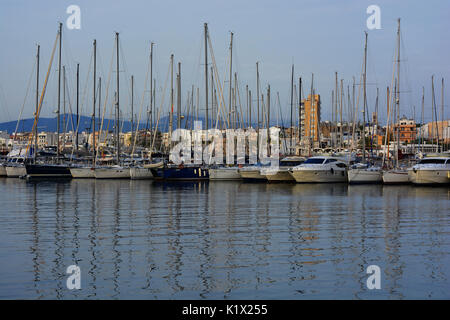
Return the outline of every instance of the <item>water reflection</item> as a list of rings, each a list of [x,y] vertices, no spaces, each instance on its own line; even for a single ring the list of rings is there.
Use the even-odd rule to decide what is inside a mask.
[[[450,250],[449,244],[450,224],[448,217],[449,189],[406,186],[348,186],[344,184],[256,184],[232,182],[206,182],[168,183],[145,181],[74,180],[67,182],[44,182],[26,183],[20,180],[0,179],[0,190],[4,209],[0,215],[0,255],[4,258],[0,270],[4,276],[0,281],[0,298],[76,299],[81,298],[175,298],[233,299],[354,298],[448,298]],[[366,287],[366,267],[371,264],[380,265],[382,272],[382,290],[369,291]],[[80,266],[82,274],[82,290],[69,291],[66,287],[66,268],[73,264]]]

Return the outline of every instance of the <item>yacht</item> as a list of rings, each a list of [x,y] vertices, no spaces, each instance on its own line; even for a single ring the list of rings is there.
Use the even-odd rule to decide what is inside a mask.
[[[290,174],[289,170],[296,166],[297,166],[305,162],[305,158],[294,156],[290,156],[292,157],[287,157],[280,160],[280,165],[276,168],[272,167],[262,168],[260,171],[261,175],[264,175],[269,182],[295,182],[294,177]]]
[[[9,158],[6,164],[6,169],[5,167],[7,177],[21,177],[26,175],[27,174],[24,162],[25,162],[25,158],[23,157],[12,157],[10,158]]]
[[[240,176],[244,181],[253,182],[260,182],[267,181],[265,175],[261,174],[262,165],[258,164],[256,165],[252,165],[244,167],[238,169]]]
[[[151,171],[155,179],[160,180],[209,180],[209,170],[202,165],[190,164],[183,164],[179,165],[173,164],[169,164],[165,166],[160,168],[152,168]]]
[[[240,180],[242,179],[238,167],[232,166],[234,167],[224,167],[210,168],[209,171],[209,176],[210,180]]]
[[[37,164],[25,164],[26,171],[26,175],[27,179],[42,178],[54,178],[58,179],[63,178],[72,178],[72,177],[68,164],[43,164],[39,163]]]
[[[95,167],[91,166],[73,166],[71,167],[70,168],[70,172],[73,178],[95,178]]]
[[[382,183],[383,181],[382,176],[383,178],[383,173],[380,167],[374,166],[367,164],[361,164],[361,163],[352,166],[348,171],[348,180],[350,184],[363,184]]]
[[[100,167],[96,167],[94,171],[95,178],[98,179],[129,179],[130,177],[130,169],[127,167],[122,166],[118,165],[114,165],[112,166]]]
[[[145,164],[141,164],[137,166],[130,167],[130,178],[133,180],[153,179],[152,169],[153,168],[158,168],[163,167],[163,162],[159,162],[157,163]]]
[[[419,163],[408,169],[408,174],[410,181],[414,184],[450,184],[450,157],[431,157],[422,159]]]
[[[6,164],[4,163],[0,163],[0,177],[5,177],[7,176],[6,169]]]
[[[290,173],[297,182],[302,183],[313,183],[336,182],[347,182],[347,164],[334,157],[322,156],[316,156],[308,159],[302,164],[291,169]]]
[[[386,184],[406,184],[410,183],[407,170],[400,168],[396,169],[394,169],[386,171],[384,171],[382,175],[383,183]]]

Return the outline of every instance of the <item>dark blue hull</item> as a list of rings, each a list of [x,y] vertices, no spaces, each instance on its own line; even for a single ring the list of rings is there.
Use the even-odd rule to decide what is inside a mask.
[[[183,168],[159,168],[151,169],[153,175],[155,179],[170,180],[209,180],[209,170],[202,167],[185,167]]]
[[[70,171],[69,166],[65,165],[57,165],[35,164],[26,164],[27,178],[46,178],[44,179],[52,178],[72,178]]]

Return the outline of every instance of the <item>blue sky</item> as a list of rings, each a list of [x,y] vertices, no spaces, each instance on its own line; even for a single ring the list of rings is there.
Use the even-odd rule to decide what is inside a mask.
[[[25,97],[27,84],[33,67],[37,42],[41,45],[41,88],[43,83],[59,20],[65,24],[68,15],[65,8],[73,4],[81,7],[81,30],[63,29],[63,63],[66,67],[72,107],[74,103],[75,65],[80,62],[82,97],[86,85],[88,89],[83,107],[84,114],[91,109],[92,82],[85,83],[93,39],[97,39],[99,60],[98,74],[106,81],[114,42],[114,31],[120,32],[124,61],[121,74],[121,104],[125,115],[129,113],[129,76],[135,75],[135,110],[139,110],[149,53],[148,49],[150,41],[155,41],[154,75],[158,88],[163,88],[171,52],[182,65],[183,104],[192,83],[203,91],[202,39],[203,23],[208,22],[221,80],[226,76],[230,31],[234,31],[234,69],[238,74],[242,99],[244,100],[246,83],[254,93],[256,86],[256,60],[260,63],[261,86],[264,90],[269,83],[273,96],[279,91],[284,118],[288,119],[291,63],[295,63],[295,77],[303,76],[305,93],[309,92],[311,76],[314,72],[315,91],[322,97],[322,119],[331,119],[331,92],[334,87],[334,72],[339,72],[339,79],[344,79],[345,93],[353,78],[359,79],[363,58],[364,33],[368,16],[365,8],[376,3],[381,9],[381,30],[369,30],[368,60],[367,75],[369,112],[374,110],[376,86],[380,89],[380,118],[385,122],[386,88],[391,82],[396,36],[397,17],[402,19],[401,113],[412,118],[415,105],[415,116],[419,119],[421,104],[422,86],[425,86],[425,119],[431,119],[431,74],[435,75],[435,94],[440,109],[440,84],[442,76],[447,80],[446,87],[450,89],[450,36],[450,1],[370,1],[358,0],[336,1],[276,1],[254,0],[238,1],[151,1],[131,0],[105,1],[101,0],[41,1],[2,0],[0,7],[0,122],[17,119]],[[56,63],[50,78],[42,115],[49,116],[56,107]],[[24,117],[31,117],[34,107],[34,78],[24,111]],[[162,92],[157,91],[158,107]],[[450,99],[446,88],[445,100]],[[169,109],[166,96],[165,110]]]

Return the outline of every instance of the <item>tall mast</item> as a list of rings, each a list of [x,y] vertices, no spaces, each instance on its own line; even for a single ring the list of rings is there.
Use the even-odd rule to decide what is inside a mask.
[[[230,59],[229,78],[229,105],[228,120],[229,124],[231,120],[230,119],[232,112],[232,56],[233,36],[233,32],[230,32],[230,48],[229,46],[230,54]]]
[[[397,44],[398,49],[397,52],[397,98],[396,102],[397,106],[397,141],[396,162],[396,168],[398,168],[399,164],[399,160],[398,155],[400,148],[400,130],[399,126],[400,114],[400,18],[398,18]]]
[[[337,142],[338,124],[337,115],[338,97],[338,72],[335,72],[335,94],[334,113],[334,120],[336,125],[335,128],[335,133],[333,141],[333,147],[337,148]]]
[[[298,118],[298,143],[300,143],[301,133],[301,122],[302,104],[302,79],[303,78],[299,77],[299,90],[298,105],[299,109]]]
[[[343,146],[343,79],[341,79],[341,87],[340,104],[340,113],[339,111],[340,117],[340,137],[339,144],[341,149]]]
[[[95,167],[96,159],[96,124],[95,120],[96,116],[96,40],[95,38],[93,42],[94,57],[94,61],[93,82],[93,120],[92,125],[93,131],[92,129],[93,139],[93,159],[94,165]]]
[[[150,52],[150,129],[151,133],[153,129],[153,47],[154,43],[152,42],[151,41]]]
[[[37,63],[36,82],[36,99],[35,114],[36,119],[37,117],[38,110],[39,104],[39,67],[40,61],[39,63],[40,57],[40,45],[37,45],[37,52],[36,59]],[[35,127],[34,138],[34,155],[33,153],[34,159],[34,163],[36,163],[37,154],[38,146],[38,134],[37,123]]]
[[[120,33],[116,32],[116,91],[117,89],[116,96],[116,136],[117,142],[116,140],[117,146],[117,164],[120,165],[120,130],[119,132],[120,124],[120,107],[119,100],[120,102],[119,95],[119,34]]]
[[[208,47],[207,43],[208,33],[208,28],[207,23],[204,23],[204,33],[205,53],[205,98],[206,118],[206,129],[207,131],[209,126],[208,111],[208,52],[207,47]]]
[[[134,120],[133,122],[134,116],[134,77],[132,74],[131,79],[131,141],[134,141],[133,135],[134,133]]]
[[[367,42],[368,34],[369,33],[365,32],[365,38],[364,57],[364,65],[363,84],[363,133],[362,131],[363,145],[362,151],[363,153],[363,162],[367,161],[366,160],[365,153],[365,120],[366,100],[366,76],[367,56]]]
[[[289,154],[291,154],[292,150],[293,140],[293,104],[294,78],[294,66],[292,63],[291,72],[291,92],[290,111],[290,133],[291,131],[290,140],[290,150]]]
[[[256,92],[257,100],[257,154],[259,158],[259,138],[260,120],[260,116],[259,91],[259,62],[256,62],[257,82],[257,89],[256,87],[257,93]]]
[[[252,101],[252,97],[251,90],[249,90],[249,128],[252,127],[252,105],[251,107]]]
[[[66,73],[65,66],[63,66],[63,151],[65,147],[66,131]]]
[[[101,114],[101,82],[101,77],[99,77],[99,82],[98,86],[99,90],[98,99],[98,114],[99,120],[98,127],[98,131],[100,134],[101,126],[101,118],[100,120]],[[100,135],[98,138],[99,141],[100,137]]]
[[[173,66],[174,56],[172,53],[170,58],[171,86],[171,100],[170,102],[171,106],[169,118],[169,144],[171,147],[171,140],[173,128],[173,114],[174,98],[173,79]]]
[[[268,85],[267,94],[267,153],[269,156],[270,148],[270,85]]]
[[[423,154],[424,149],[423,148],[424,141],[423,137],[424,133],[423,129],[424,123],[424,86],[422,89],[422,102],[421,119],[421,138],[420,136],[421,144],[421,151]]]
[[[444,143],[445,139],[444,132],[444,95],[444,78],[442,78],[441,83],[441,119],[442,137],[443,141],[442,142],[442,146],[441,150],[444,151]]]
[[[179,62],[178,65],[177,84],[177,129],[180,129],[181,127],[181,62]]]
[[[59,64],[58,71],[58,95],[57,122],[57,156],[59,162],[60,152],[60,105],[61,77],[61,62],[62,42],[62,23],[59,23],[59,59],[58,66]]]
[[[76,126],[76,137],[75,141],[76,145],[76,149],[78,152],[79,144],[79,136],[78,132],[79,128],[79,63],[77,63],[76,85],[76,110],[77,116],[76,114],[77,119]]]

